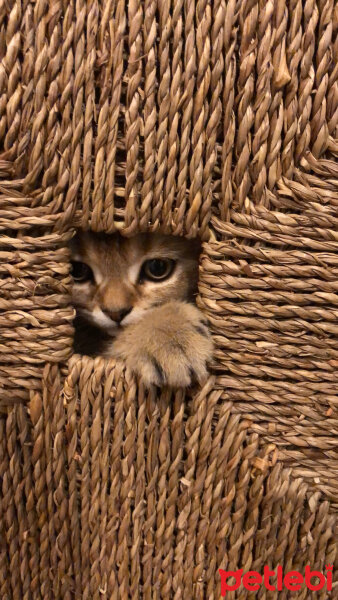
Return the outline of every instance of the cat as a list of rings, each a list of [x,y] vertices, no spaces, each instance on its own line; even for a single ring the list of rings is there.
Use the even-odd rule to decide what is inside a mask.
[[[198,261],[201,248],[200,241],[159,234],[140,234],[127,238],[118,233],[109,235],[89,232],[78,232],[70,243],[73,283],[72,299],[76,310],[74,346],[75,352],[93,356],[101,355],[107,358],[122,359],[133,372],[140,376],[146,385],[169,386],[175,388],[188,386],[194,381],[203,382],[207,375],[207,364],[212,358],[213,346],[205,317],[193,303],[197,291]]]

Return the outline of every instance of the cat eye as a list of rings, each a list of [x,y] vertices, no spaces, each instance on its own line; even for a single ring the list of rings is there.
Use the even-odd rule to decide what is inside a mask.
[[[72,261],[71,264],[71,273],[73,278],[75,282],[84,282],[89,281],[93,279],[93,273],[90,267],[86,264],[82,262],[76,261]]]
[[[147,260],[143,265],[142,270],[142,277],[152,281],[161,281],[169,277],[173,271],[175,265],[175,261],[171,259],[165,259],[156,258]]]

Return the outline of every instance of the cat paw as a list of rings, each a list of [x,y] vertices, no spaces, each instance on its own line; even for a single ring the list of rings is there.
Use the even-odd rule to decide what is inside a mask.
[[[213,345],[204,315],[194,305],[181,302],[172,301],[150,310],[136,323],[131,324],[121,331],[108,354],[125,361],[127,366],[142,378],[147,385],[154,384],[159,386],[186,387],[196,380],[201,383],[207,377],[207,363],[212,359]]]

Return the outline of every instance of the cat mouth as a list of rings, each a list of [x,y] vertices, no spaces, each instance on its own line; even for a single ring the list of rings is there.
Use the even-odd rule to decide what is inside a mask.
[[[143,316],[146,311],[145,309],[134,310],[119,322],[120,321],[115,321],[98,309],[91,311],[84,309],[76,311],[79,316],[92,326],[110,338],[114,338],[127,326],[138,321]]]
[[[77,315],[82,321],[87,322],[88,326],[96,328],[96,330],[101,332],[106,336],[113,338],[117,336],[118,332],[122,329],[123,325],[115,321],[114,321],[105,315],[99,313],[97,314],[92,314],[94,313],[85,309],[77,311]]]
[[[115,338],[116,337],[118,332],[122,329],[122,326],[118,324],[114,324],[114,325],[103,328],[101,327],[102,330],[109,335],[109,337]]]

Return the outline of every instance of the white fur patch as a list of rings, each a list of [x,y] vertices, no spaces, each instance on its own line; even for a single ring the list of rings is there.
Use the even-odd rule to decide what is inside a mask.
[[[93,311],[89,313],[92,321],[94,324],[105,330],[108,334],[113,336],[116,335],[117,330],[118,326],[117,326],[116,322],[109,318],[109,316],[104,313],[99,307],[95,307]]]
[[[101,284],[103,281],[103,276],[101,272],[98,268],[93,267],[92,269],[94,274],[94,277],[96,285],[101,285]]]
[[[130,282],[134,285],[136,285],[138,281],[139,276],[142,263],[141,261],[138,261],[130,267],[128,269],[128,278]]]

